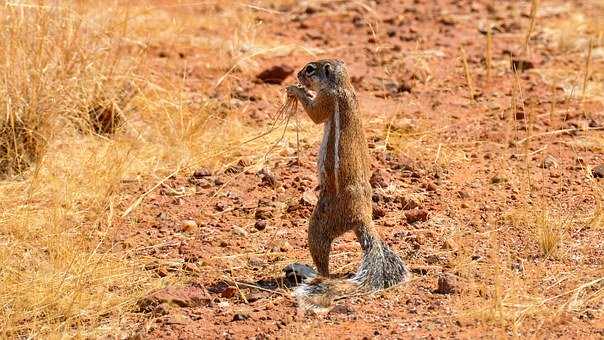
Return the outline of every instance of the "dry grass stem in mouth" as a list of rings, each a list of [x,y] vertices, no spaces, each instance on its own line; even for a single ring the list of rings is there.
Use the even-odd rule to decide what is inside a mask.
[[[275,148],[283,139],[289,125],[290,119],[292,115],[296,116],[297,112],[297,108],[298,102],[296,98],[292,96],[287,96],[285,103],[280,107],[275,116],[269,130],[265,135],[275,130],[277,125],[281,119],[285,119],[285,123],[282,134],[279,139],[274,142],[266,153],[264,159],[266,160]],[[298,132],[298,122],[296,117],[296,121],[297,147],[297,160],[299,164],[299,154],[300,152]]]

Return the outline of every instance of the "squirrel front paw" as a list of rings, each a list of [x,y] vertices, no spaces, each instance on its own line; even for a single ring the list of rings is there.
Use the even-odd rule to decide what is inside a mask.
[[[297,97],[300,93],[301,89],[302,91],[301,85],[288,85],[286,89],[288,97]]]

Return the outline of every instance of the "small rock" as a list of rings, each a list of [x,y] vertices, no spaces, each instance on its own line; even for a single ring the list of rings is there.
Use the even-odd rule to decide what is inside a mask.
[[[241,227],[237,226],[233,226],[232,229],[232,230],[235,234],[239,236],[244,237],[248,236],[248,232],[244,229]]]
[[[199,271],[199,268],[193,263],[188,262],[184,264],[183,268],[185,271],[194,273]]]
[[[258,79],[265,83],[272,84],[280,84],[290,75],[294,72],[293,68],[287,65],[282,64],[280,65],[276,65],[266,69],[257,75],[257,80]]]
[[[430,255],[426,257],[425,260],[428,265],[433,265],[438,263],[442,261],[441,260],[437,255]]]
[[[309,6],[306,7],[305,12],[308,15],[312,15],[318,12],[318,8],[309,5]]]
[[[238,291],[236,287],[228,286],[230,287],[226,287],[221,293],[221,297],[226,298],[232,298],[237,292]]]
[[[450,294],[458,292],[459,290],[457,279],[454,275],[450,274],[443,274],[438,277],[437,286],[435,293],[442,294]]]
[[[258,220],[265,220],[269,219],[273,217],[273,215],[272,211],[268,208],[264,208],[258,207],[255,213],[255,218]]]
[[[459,192],[458,190],[458,196],[463,199],[466,199],[470,197],[470,195],[465,191],[460,190]]]
[[[483,257],[479,255],[472,255],[471,258],[472,262],[473,261],[481,262],[483,259]]]
[[[313,206],[317,204],[318,200],[318,198],[315,193],[315,192],[310,190],[306,190],[302,195],[300,202],[301,204],[309,206]]]
[[[388,186],[390,182],[390,175],[385,171],[380,169],[376,169],[373,173],[370,179],[370,183],[373,189],[374,188],[384,188]]]
[[[234,164],[236,165],[229,166],[224,172],[227,174],[235,174],[243,172],[244,168],[245,167],[239,164]]]
[[[604,178],[604,164],[601,164],[592,169],[592,174],[594,177],[595,178]]]
[[[516,70],[520,72],[535,68],[534,67],[534,63],[530,61],[526,60],[518,59],[512,59],[511,64],[512,70]]]
[[[329,314],[335,314],[352,315],[355,313],[354,309],[350,306],[343,304],[339,304],[335,306],[329,311]]]
[[[504,177],[500,176],[493,176],[490,180],[491,184],[497,184],[506,182],[508,180]]]
[[[558,163],[556,158],[550,155],[547,155],[543,160],[543,161],[540,166],[545,169],[553,168],[557,168],[558,167]]]
[[[380,193],[374,192],[372,195],[372,201],[376,203],[377,203],[381,200],[382,196]]]
[[[232,321],[243,321],[249,319],[249,314],[245,313],[237,313],[235,314],[234,315]]]
[[[169,273],[169,272],[167,268],[162,266],[162,267],[157,268],[156,273],[161,277],[166,277]]]
[[[168,287],[155,292],[144,298],[138,302],[139,311],[145,312],[154,310],[160,304],[174,305],[185,308],[188,307],[194,307],[207,306],[211,304],[211,297],[205,289],[194,286],[190,286],[186,287]]]
[[[265,220],[257,220],[254,225],[255,229],[258,229],[256,230],[261,231],[265,229],[267,225],[267,221]]]
[[[261,184],[262,186],[266,186],[273,187],[273,188],[277,187],[277,180],[276,178],[268,168],[262,168],[258,173],[258,174],[261,178]]]
[[[380,205],[376,204],[373,204],[372,214],[374,220],[379,219],[385,216],[386,214],[386,209]]]
[[[422,184],[422,187],[428,191],[432,192],[437,191],[437,185],[432,182],[427,182]]]
[[[193,177],[197,179],[203,178],[204,177],[211,176],[211,172],[209,170],[205,169],[198,169],[193,173]]]
[[[184,232],[190,232],[196,230],[198,226],[197,222],[194,220],[186,220],[182,221],[182,226],[181,230]]]
[[[405,211],[405,215],[407,223],[413,223],[419,221],[427,221],[428,219],[428,213],[426,210],[422,209],[412,209],[414,210],[409,210]]]
[[[224,184],[224,181],[220,178],[216,178],[214,179],[214,183],[216,186],[220,186]]]
[[[411,210],[419,207],[420,203],[416,200],[410,197],[404,196],[399,196],[394,199],[395,204],[396,203],[400,203],[401,205],[401,209],[404,210]]]

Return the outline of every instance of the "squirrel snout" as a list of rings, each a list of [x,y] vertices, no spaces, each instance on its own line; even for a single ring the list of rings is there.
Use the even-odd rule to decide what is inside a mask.
[[[304,70],[303,69],[301,70],[297,73],[297,78],[301,83],[303,80],[304,76],[304,72],[303,72]]]

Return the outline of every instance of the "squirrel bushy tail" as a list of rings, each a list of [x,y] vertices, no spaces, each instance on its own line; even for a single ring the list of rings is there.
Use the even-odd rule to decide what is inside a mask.
[[[390,247],[376,235],[365,233],[358,236],[364,253],[361,264],[356,273],[351,279],[330,279],[319,276],[311,277],[294,291],[294,295],[302,308],[320,312],[328,311],[332,306],[335,300],[357,293],[365,293],[380,290],[408,280],[410,274],[403,261]]]

